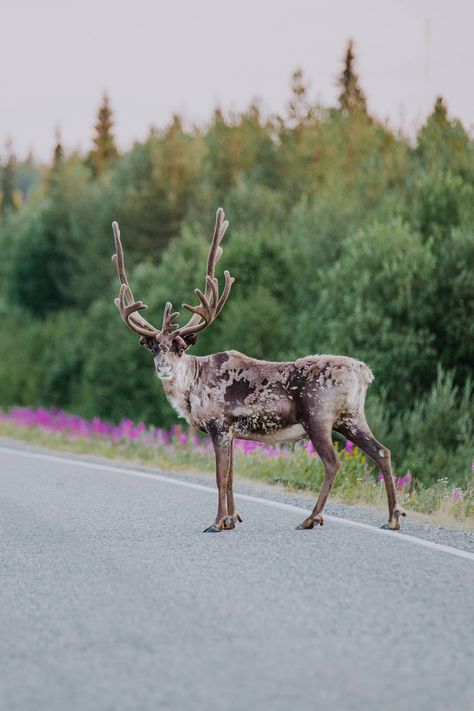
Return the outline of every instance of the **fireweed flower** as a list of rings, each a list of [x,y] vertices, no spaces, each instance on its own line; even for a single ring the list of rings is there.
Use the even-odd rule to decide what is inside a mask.
[[[410,472],[407,473],[407,474],[402,477],[398,478],[398,480],[396,480],[396,484],[398,489],[401,490],[405,487],[407,487],[407,488],[411,485],[412,481],[412,476]]]
[[[353,450],[354,444],[350,440],[346,440],[344,449],[345,449],[346,452],[350,452]]]
[[[460,500],[462,496],[462,490],[457,487],[455,487],[452,491],[451,497],[454,502],[456,502]]]

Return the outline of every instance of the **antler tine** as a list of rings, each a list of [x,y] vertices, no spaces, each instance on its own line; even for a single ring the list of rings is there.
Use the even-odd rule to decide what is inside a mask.
[[[205,293],[203,293],[200,289],[196,288],[195,293],[198,297],[201,303],[199,306],[194,306],[186,304],[183,304],[183,307],[189,311],[207,320],[211,319],[215,309],[214,305],[216,297],[217,291],[215,284],[213,284],[213,292],[214,298],[212,302],[209,301]]]
[[[133,331],[143,336],[154,338],[156,334],[156,329],[144,319],[136,312],[148,308],[142,301],[134,302],[129,301],[130,293],[129,287],[122,283],[120,291],[119,298],[114,300],[114,302],[118,309],[125,324]]]
[[[117,272],[121,286],[119,296],[114,302],[118,309],[125,324],[133,331],[143,336],[150,338],[154,338],[161,332],[136,312],[148,308],[142,301],[135,302],[126,274],[124,260],[123,248],[121,242],[119,225],[115,220],[112,224],[116,252],[112,257],[112,261],[116,262]]]
[[[115,220],[112,224],[116,253],[112,255],[112,259],[116,264],[119,279],[121,283],[126,285],[129,291],[131,300],[134,300],[128,281],[125,270],[123,248],[121,243],[120,230],[118,223]]]
[[[218,208],[216,215],[216,220],[214,232],[208,257],[207,268],[207,275],[214,278],[215,274],[215,267],[223,252],[222,248],[220,246],[220,242],[221,242],[229,224],[228,220],[224,220],[225,215],[223,208]]]
[[[162,327],[162,333],[171,333],[179,329],[179,324],[172,322],[180,316],[179,311],[172,312],[172,306],[171,302],[166,302],[164,309]]]
[[[231,276],[229,272],[226,269],[224,273],[225,281],[224,289],[220,298],[217,304],[216,311],[216,317],[218,316],[226,302],[230,293],[231,288],[234,282],[235,282],[235,278]]]

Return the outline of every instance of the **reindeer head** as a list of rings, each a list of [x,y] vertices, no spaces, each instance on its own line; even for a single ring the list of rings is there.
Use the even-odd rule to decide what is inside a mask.
[[[120,285],[120,291],[115,303],[125,324],[133,331],[140,335],[140,343],[153,353],[158,376],[164,380],[171,377],[177,361],[190,346],[196,343],[198,334],[210,325],[218,316],[228,298],[234,279],[228,271],[224,272],[225,282],[223,292],[219,295],[218,280],[215,276],[215,267],[223,251],[220,243],[229,224],[224,218],[224,211],[220,207],[216,214],[216,223],[207,262],[206,284],[204,293],[196,287],[195,292],[201,304],[195,306],[182,304],[183,308],[194,314],[185,326],[180,327],[176,322],[180,312],[174,312],[169,301],[165,305],[161,329],[156,329],[137,312],[148,308],[142,301],[135,301],[126,276],[123,251],[118,223],[112,222],[116,252],[111,258],[116,264]]]

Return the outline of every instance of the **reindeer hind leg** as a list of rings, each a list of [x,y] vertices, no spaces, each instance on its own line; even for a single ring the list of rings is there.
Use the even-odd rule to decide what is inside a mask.
[[[242,522],[240,515],[236,510],[233,492],[233,442],[230,446],[229,461],[227,480],[227,517],[225,520],[224,528],[229,529],[235,528],[236,522]]]
[[[352,423],[337,426],[336,430],[351,441],[370,458],[371,458],[380,470],[384,480],[387,495],[389,515],[387,524],[382,527],[394,530],[400,529],[400,517],[405,515],[399,504],[394,482],[391,465],[391,454],[389,449],[375,439],[364,417],[360,417]]]

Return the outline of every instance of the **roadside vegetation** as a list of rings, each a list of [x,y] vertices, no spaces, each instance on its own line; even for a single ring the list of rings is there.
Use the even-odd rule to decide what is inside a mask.
[[[10,412],[0,412],[0,436],[14,437],[53,448],[137,462],[142,465],[192,472],[213,472],[215,464],[211,440],[182,429],[178,424],[166,430],[125,420],[115,424],[96,418],[89,420],[54,409],[11,408]],[[289,489],[317,493],[324,479],[323,466],[310,443],[287,446],[274,446],[243,440],[235,440],[235,469],[238,476],[284,486]],[[454,486],[444,477],[428,486],[408,473],[395,475],[395,482],[401,503],[407,510],[428,514],[433,521],[445,524],[459,524],[474,529],[474,476],[466,478],[462,485]],[[343,464],[333,486],[331,496],[345,503],[377,506],[386,509],[385,486],[381,475],[361,451],[350,442],[335,442]]]
[[[114,116],[105,96],[97,116],[92,147],[87,155],[67,150],[57,133],[55,150],[48,165],[16,158],[11,142],[2,153],[0,171],[0,308],[0,407],[60,408],[84,417],[119,422],[125,417],[167,430],[177,421],[153,372],[150,356],[125,329],[112,303],[117,290],[112,254],[111,220],[119,220],[136,296],[149,304],[152,321],[161,314],[165,301],[187,302],[200,278],[217,205],[223,205],[231,224],[222,265],[238,278],[228,305],[217,323],[202,336],[193,352],[200,354],[232,348],[269,360],[286,360],[312,353],[339,353],[363,359],[377,376],[368,393],[367,414],[376,437],[391,449],[395,470],[414,478],[404,493],[412,507],[435,511],[447,501],[452,510],[462,512],[472,507],[474,444],[474,399],[471,379],[474,360],[474,141],[440,96],[413,140],[371,115],[355,66],[352,44],[347,48],[339,78],[340,95],[336,106],[321,106],[299,69],[292,76],[288,105],[280,116],[267,116],[258,101],[238,115],[216,107],[206,126],[187,127],[179,115],[122,153],[114,141]],[[290,455],[274,459],[240,455],[240,472],[281,481],[295,487],[317,486],[320,469],[305,473],[306,450],[297,449]],[[340,496],[378,497],[380,488],[357,452],[345,452],[344,467],[351,476],[338,476]],[[118,451],[136,447],[144,456],[174,457],[178,464],[209,465],[209,456],[183,447],[169,451],[123,441]],[[86,437],[87,447],[108,449],[106,440]]]

